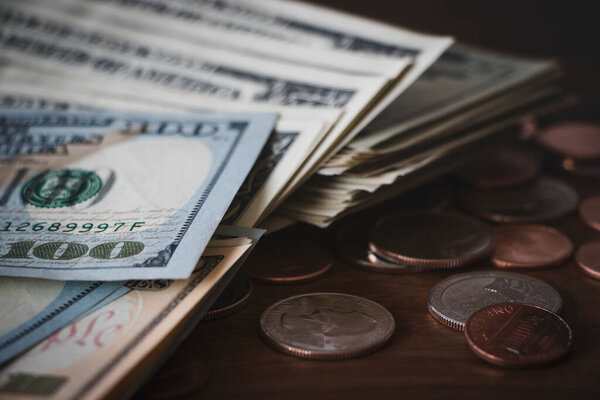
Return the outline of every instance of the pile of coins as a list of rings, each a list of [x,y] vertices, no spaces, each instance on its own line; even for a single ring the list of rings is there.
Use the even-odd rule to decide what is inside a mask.
[[[448,270],[476,264],[487,258],[498,269],[458,273],[441,280],[430,289],[426,307],[434,320],[450,328],[464,332],[467,345],[477,356],[495,365],[505,367],[529,367],[551,362],[567,355],[573,339],[571,329],[559,315],[564,303],[558,291],[544,281],[506,269],[523,271],[560,265],[571,257],[575,247],[569,237],[554,227],[543,224],[573,212],[578,206],[578,195],[568,184],[558,178],[542,174],[541,154],[528,148],[506,146],[484,154],[453,176],[459,187],[457,197],[459,206],[450,211],[453,195],[450,183],[430,197],[426,194],[418,201],[425,205],[375,219],[366,217],[349,220],[336,229],[335,246],[338,254],[353,265],[373,272],[391,274],[423,273],[434,270]],[[342,359],[360,356],[381,348],[391,339],[395,329],[394,316],[381,305],[360,297],[338,293],[309,293],[280,300],[266,309],[260,319],[260,332],[265,341],[276,349],[300,358],[315,359]],[[245,267],[245,271],[256,283],[287,284],[306,282],[324,276],[334,261],[325,247],[314,238],[294,236],[293,240],[283,233],[274,235],[259,245]],[[594,171],[600,172],[600,126],[572,123],[557,125],[535,135],[537,141],[558,163],[562,170],[589,175]],[[575,260],[584,272],[600,280],[600,240],[581,245],[575,254]],[[233,304],[243,304],[250,293],[251,284],[238,279],[236,296],[229,289],[211,312],[209,318],[221,316],[219,309],[230,311]],[[579,205],[579,214],[585,225],[600,232],[600,194],[584,199]]]

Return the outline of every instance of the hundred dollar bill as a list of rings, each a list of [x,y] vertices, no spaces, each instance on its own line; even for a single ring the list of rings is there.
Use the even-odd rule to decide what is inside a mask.
[[[339,112],[332,110],[324,110],[309,113],[302,109],[292,112],[288,111],[282,114],[275,127],[275,132],[266,144],[257,161],[239,190],[224,217],[222,223],[244,226],[253,226],[268,215],[275,207],[283,201],[281,194],[313,148],[327,132],[339,117]],[[0,108],[11,109],[23,108],[28,109],[82,110],[123,109],[147,112],[174,112],[187,110],[177,107],[161,106],[100,96],[81,91],[77,93],[69,87],[69,80],[56,78],[42,82],[35,80],[36,76],[19,71],[4,69],[0,71],[0,81],[5,82],[0,89]]]
[[[132,374],[138,377],[144,374],[137,365],[147,366],[149,357],[156,358],[156,352],[165,350],[164,344],[173,342],[175,335],[180,333],[189,320],[201,315],[202,310],[210,306],[206,301],[215,286],[247,251],[251,244],[207,248],[189,278],[185,280],[134,281],[129,283],[130,292],[55,333],[32,349],[0,370],[0,397],[8,399],[79,399],[124,398],[132,394],[139,382],[131,379]]]
[[[314,180],[315,185],[306,185],[302,191],[282,205],[278,211],[283,216],[324,227],[344,216],[382,201],[452,170],[457,167],[474,152],[490,143],[497,143],[502,136],[514,135],[514,128],[526,117],[548,114],[573,105],[572,99],[554,97],[540,101],[501,117],[469,128],[461,136],[442,142],[423,151],[388,164],[380,170],[363,176],[346,174],[334,177],[321,176]]]
[[[369,55],[381,60],[408,59],[413,63],[412,68],[381,97],[375,106],[368,109],[347,135],[342,138],[329,137],[325,144],[315,151],[299,175],[308,176],[323,162],[346,144],[385,109],[392,113],[401,108],[394,100],[414,82],[440,55],[452,43],[451,39],[424,35],[317,6],[293,1],[245,0],[227,0],[216,2],[208,0],[179,0],[175,1],[153,0],[88,0],[80,3],[70,0],[60,0],[74,11],[74,15],[93,15],[93,19],[105,21],[127,27],[133,30],[157,33],[163,36],[170,36],[182,41],[200,41],[227,46],[234,49],[296,64],[309,51],[324,51],[354,55]],[[336,63],[335,58],[332,63],[310,62],[314,67],[333,68]],[[337,58],[337,68],[352,69],[344,58]],[[356,73],[365,73],[365,67],[356,61]],[[38,0],[30,0],[36,3],[43,3]],[[278,47],[271,44],[279,41]],[[297,181],[293,187],[302,182]]]
[[[347,141],[357,132],[355,127],[380,100],[381,96],[400,79],[399,75],[393,80],[384,76],[359,76],[303,67],[241,55],[226,51],[162,38],[151,38],[112,26],[85,24],[45,8],[10,3],[0,7],[3,23],[1,28],[0,47],[4,63],[68,76],[74,80],[87,83],[94,81],[102,86],[102,92],[126,99],[154,102],[184,107],[230,109],[245,104],[255,110],[282,111],[291,107],[300,107],[313,110],[327,108],[343,111],[343,115],[334,127],[324,136],[304,163],[288,192],[298,186],[314,169],[323,157],[329,155],[339,143]],[[404,60],[402,65],[408,68],[410,60]]]
[[[88,18],[93,21],[123,27],[135,32],[141,32],[158,37],[171,37],[184,42],[229,49],[239,54],[248,54],[317,68],[363,75],[378,75],[391,77],[397,75],[400,63],[395,58],[385,59],[364,53],[357,54],[334,48],[320,49],[303,46],[300,53],[297,47],[289,44],[300,44],[291,38],[280,34],[270,35],[266,26],[254,26],[258,23],[262,25],[262,21],[247,19],[247,15],[233,15],[227,8],[233,4],[223,2],[221,8],[215,4],[181,3],[173,1],[103,2],[72,0],[58,0],[53,2],[53,8],[70,15]],[[44,0],[25,0],[30,4],[44,5]]]
[[[152,113],[100,113],[44,111],[8,111],[0,113],[0,158],[5,158],[0,167],[0,215],[3,240],[0,244],[0,274],[67,280],[107,280],[184,278],[188,276],[270,134],[275,120],[273,114],[196,114],[187,116]],[[112,144],[102,139],[105,133],[133,128],[139,131],[138,135]],[[72,149],[83,149],[84,154],[64,150],[67,144],[79,144]]]
[[[110,297],[122,287],[120,282],[65,282],[26,278],[0,277],[0,300],[3,308],[0,314],[0,365],[38,342],[55,331],[72,322],[88,312],[95,306]]]
[[[417,136],[420,140],[424,137],[422,128],[436,121],[451,117],[458,117],[469,109],[492,100],[497,102],[504,96],[504,107],[509,106],[512,101],[521,99],[523,94],[511,93],[515,91],[525,91],[525,95],[532,94],[539,88],[544,88],[557,78],[559,71],[556,63],[546,60],[531,60],[490,53],[464,45],[457,44],[445,53],[404,93],[397,99],[398,109],[383,111],[374,122],[327,163],[327,168],[321,171],[332,175],[339,174],[365,159],[398,150],[400,147],[391,143],[406,147],[411,145]],[[536,84],[538,88],[531,85]]]

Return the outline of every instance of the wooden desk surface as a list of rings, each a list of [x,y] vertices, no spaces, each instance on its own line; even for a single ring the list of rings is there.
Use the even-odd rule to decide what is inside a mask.
[[[562,362],[542,368],[526,370],[509,370],[497,368],[479,359],[467,348],[463,334],[438,324],[427,313],[426,299],[429,290],[436,282],[452,273],[447,271],[412,275],[383,275],[356,269],[335,255],[335,262],[328,275],[315,282],[290,286],[272,286],[255,284],[253,293],[246,307],[238,313],[221,320],[200,323],[165,365],[161,372],[175,367],[178,357],[191,354],[201,360],[206,368],[197,379],[202,380],[207,369],[208,376],[200,388],[186,397],[211,399],[232,398],[257,399],[302,398],[327,399],[397,398],[440,399],[600,399],[600,281],[586,277],[572,260],[560,267],[525,272],[552,284],[563,295],[564,305],[562,315],[573,329],[574,341],[571,356]],[[416,2],[375,0],[367,1],[329,0],[325,4],[407,27],[435,33],[453,35],[459,40],[483,47],[524,55],[558,57],[566,68],[567,88],[580,95],[583,103],[574,112],[557,118],[573,117],[599,120],[600,100],[600,48],[597,44],[598,26],[591,2],[573,1],[556,5],[546,1],[522,1],[510,0],[501,2],[422,0]],[[274,302],[292,295],[321,291],[341,292],[365,297],[384,305],[396,318],[397,330],[391,342],[378,352],[354,360],[325,362],[301,360],[276,351],[263,342],[258,333],[258,321],[263,310]],[[576,245],[600,235],[585,227],[575,214],[553,224],[569,235]],[[600,191],[600,180],[567,178],[584,195]],[[328,244],[333,232],[299,225],[294,235],[318,235]],[[137,398],[151,398],[158,382],[151,379]],[[488,262],[467,270],[494,268]]]

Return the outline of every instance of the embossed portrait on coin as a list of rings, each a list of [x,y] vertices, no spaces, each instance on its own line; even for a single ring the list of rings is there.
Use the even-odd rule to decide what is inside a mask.
[[[281,318],[281,326],[293,335],[302,335],[302,342],[309,342],[313,345],[321,347],[344,347],[350,344],[355,340],[360,340],[361,335],[357,338],[352,338],[358,335],[366,334],[376,329],[377,321],[368,314],[357,311],[338,308],[316,308],[311,313],[301,314],[300,315],[288,313],[283,314]]]

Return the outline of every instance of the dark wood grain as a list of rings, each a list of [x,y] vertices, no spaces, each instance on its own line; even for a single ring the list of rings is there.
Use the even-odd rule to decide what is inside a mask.
[[[477,358],[467,347],[463,334],[438,324],[427,313],[426,300],[429,289],[439,280],[453,273],[448,271],[413,275],[385,275],[364,271],[353,267],[337,256],[332,269],[324,278],[311,283],[286,286],[256,285],[247,306],[238,313],[221,320],[200,323],[176,351],[175,361],[178,353],[193,353],[211,372],[202,387],[185,397],[213,399],[232,398],[255,399],[307,398],[314,399],[393,399],[414,397],[420,399],[600,399],[600,281],[587,277],[571,260],[560,267],[523,272],[552,284],[563,295],[564,307],[562,315],[572,328],[574,339],[571,355],[562,362],[542,368],[527,370],[508,370],[492,366]],[[594,2],[503,1],[499,2],[426,0],[412,1],[355,1],[329,0],[328,5],[403,26],[435,33],[454,35],[457,39],[483,47],[524,55],[557,57],[566,68],[566,87],[580,96],[583,102],[577,109],[556,116],[557,119],[578,118],[598,120],[600,107],[600,48],[597,44],[598,33],[597,14],[592,12]],[[276,351],[263,342],[258,333],[258,321],[263,310],[272,303],[288,296],[319,291],[341,292],[366,297],[383,305],[391,311],[397,322],[397,330],[391,342],[378,352],[355,360],[322,362],[301,360]],[[587,228],[575,214],[551,224],[567,233],[576,245],[600,235]],[[293,227],[294,235],[316,237],[329,244],[334,229],[322,230],[305,226]],[[600,191],[600,180],[567,177],[583,196]],[[153,383],[151,379],[137,397],[141,399],[153,391]],[[366,212],[372,215],[401,206],[393,201],[384,208]],[[488,261],[470,269],[494,269]],[[168,362],[162,370],[173,368],[176,363]]]

